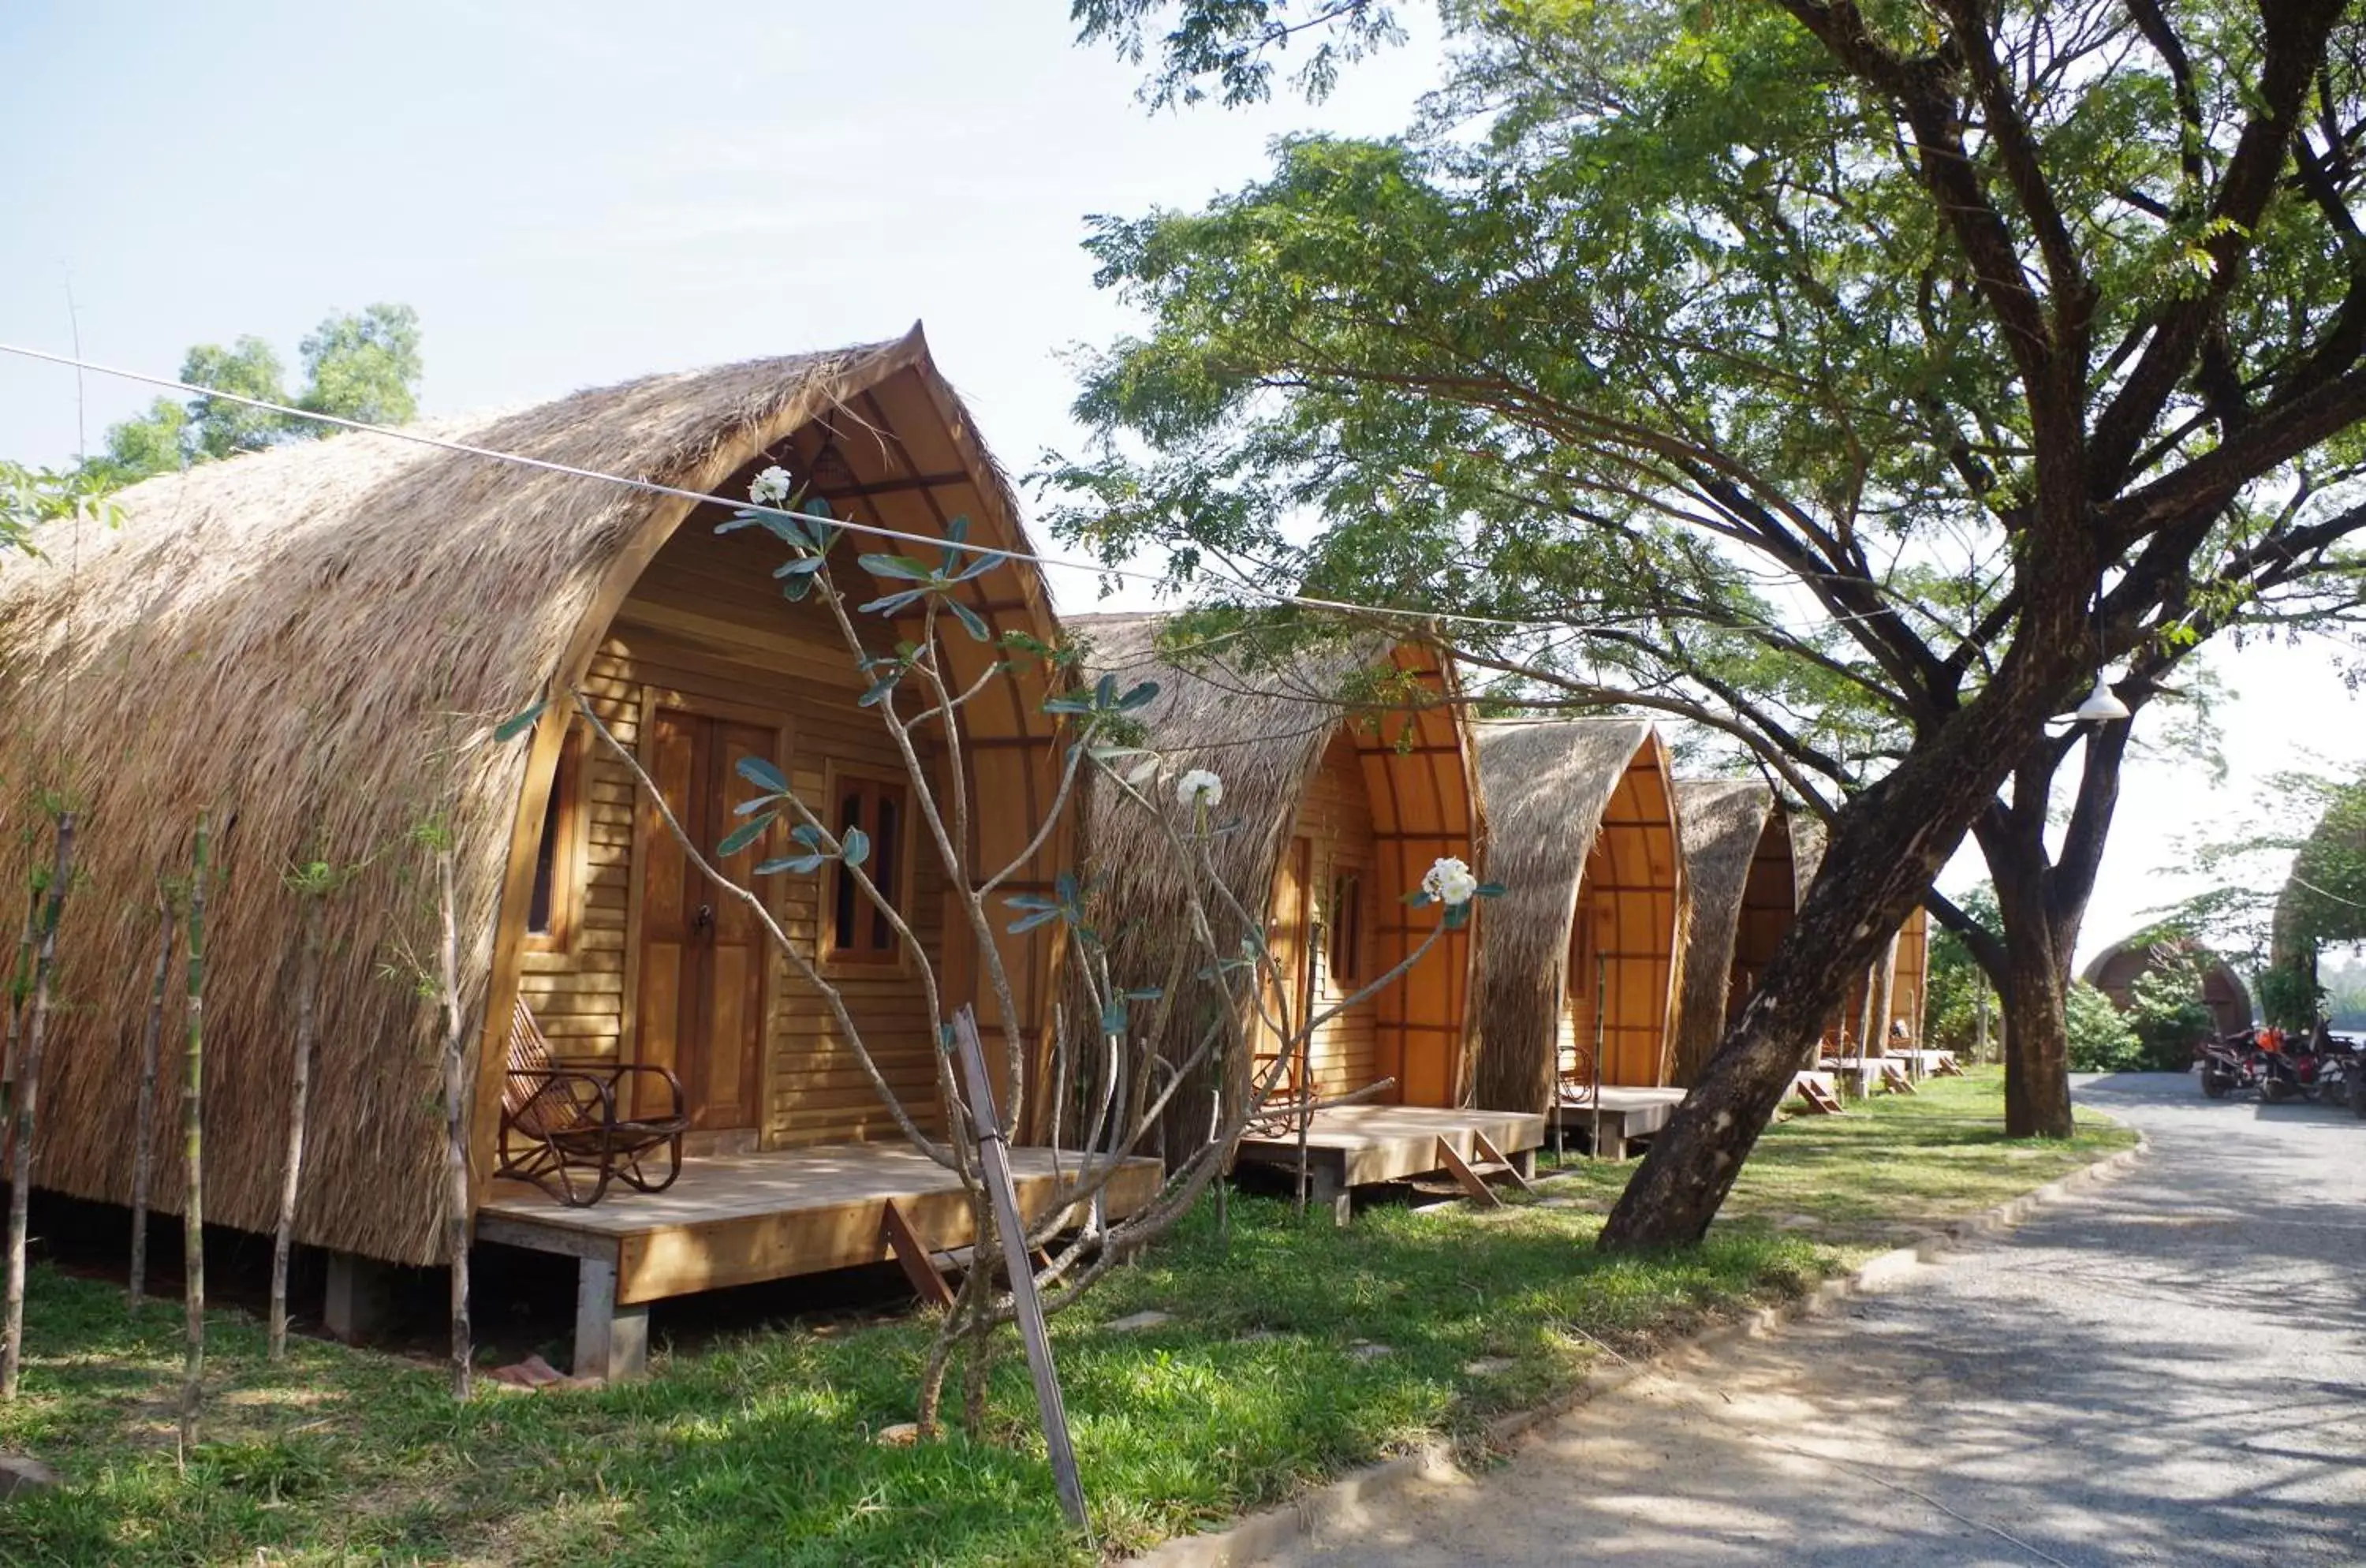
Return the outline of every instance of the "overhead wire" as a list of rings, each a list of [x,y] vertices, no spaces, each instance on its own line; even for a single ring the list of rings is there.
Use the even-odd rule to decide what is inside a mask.
[[[414,429],[372,423],[87,359],[82,356],[0,341],[0,353],[226,402],[295,419],[531,469],[608,484],[697,503],[725,502],[762,515],[810,523],[810,514],[749,501],[736,502],[706,492],[459,441]],[[1337,613],[1484,626],[1517,632],[1549,633],[1567,629],[1566,623],[1358,603],[1268,589],[1244,576],[1234,575],[1236,587],[1274,604]],[[1172,581],[1158,574],[1100,563],[982,546],[954,545],[942,538],[848,519],[831,518],[837,526],[870,536],[933,548],[952,547],[1032,565],[1167,588]],[[1794,626],[1769,618],[1756,627],[1792,633],[1879,618],[1881,613],[1810,616]]]

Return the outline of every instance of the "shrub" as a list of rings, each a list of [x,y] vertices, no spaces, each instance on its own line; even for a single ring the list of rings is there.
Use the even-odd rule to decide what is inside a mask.
[[[2213,1034],[2214,1020],[2201,999],[2200,964],[2190,957],[2179,962],[2168,963],[2139,975],[2132,985],[2132,1002],[2126,1017],[2141,1044],[2145,1070],[2182,1071],[2191,1065],[2194,1044]]]
[[[2075,1071],[2109,1072],[2141,1070],[2145,1064],[2145,1048],[2135,1031],[2103,992],[2083,981],[2074,983],[2066,996],[2065,1006],[2068,1066]]]

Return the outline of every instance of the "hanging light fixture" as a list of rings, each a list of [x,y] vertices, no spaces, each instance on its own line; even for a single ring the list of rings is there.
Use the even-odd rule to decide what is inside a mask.
[[[2092,690],[2073,712],[2072,717],[2080,722],[2105,723],[2130,718],[2131,711],[2111,690],[2104,672],[2098,671]]]

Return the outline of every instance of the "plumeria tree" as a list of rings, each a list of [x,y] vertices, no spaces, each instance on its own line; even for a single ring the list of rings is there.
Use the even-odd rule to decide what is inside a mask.
[[[1010,1104],[1047,1104],[1056,1177],[1026,1236],[1045,1312],[1058,1313],[1188,1212],[1222,1171],[1248,1127],[1312,1110],[1284,1081],[1327,1021],[1397,982],[1491,893],[1460,861],[1439,861],[1411,902],[1435,911],[1434,923],[1399,963],[1345,998],[1313,1011],[1294,1006],[1265,937],[1263,911],[1217,873],[1211,851],[1243,826],[1222,815],[1223,780],[1211,770],[1180,768],[1144,742],[1134,716],[1157,694],[1155,682],[1076,682],[1079,649],[1006,634],[999,661],[966,682],[954,676],[948,638],[988,642],[993,632],[963,598],[963,589],[1007,563],[996,550],[969,543],[966,519],[952,519],[936,559],[878,552],[840,547],[849,528],[781,468],[765,469],[719,533],[761,530],[781,546],[784,613],[823,616],[869,684],[863,697],[902,763],[925,853],[932,857],[977,961],[976,990],[1004,1043]],[[784,964],[825,1012],[907,1142],[962,1181],[982,1261],[968,1271],[926,1359],[918,1404],[924,1431],[937,1427],[948,1368],[966,1345],[963,1414],[972,1433],[981,1428],[992,1330],[1014,1314],[1008,1292],[984,1260],[996,1256],[996,1224],[952,1050],[952,1014],[964,998],[948,992],[941,961],[873,876],[876,848],[860,828],[836,828],[770,759],[747,755],[734,764],[747,789],[731,832],[711,845],[693,840],[639,761],[580,690],[568,697],[598,742],[627,768],[696,873],[748,910]],[[839,984],[779,922],[770,892],[777,878],[814,876],[832,868],[889,928],[941,1032],[933,1100],[916,1105],[891,1084]],[[1070,830],[1086,791],[1105,791],[1155,827],[1151,838],[1186,897],[1166,974],[1118,974],[1108,941],[1110,894],[1066,872],[1045,892],[1010,890],[1044,844]],[[1066,734],[1057,789],[1019,852],[1005,864],[983,864],[973,849],[965,709],[1025,661],[1046,661],[1061,677],[1044,705]],[[1075,1009],[1064,1009],[1046,1062],[1031,1061],[1021,1047],[1026,1024],[997,938],[1056,926]],[[1163,1180],[1149,1201],[1119,1217],[1099,1199],[1124,1165],[1158,1148],[1166,1111],[1185,1085],[1211,1070],[1230,1086],[1204,1133],[1183,1147],[1166,1138]],[[1204,1025],[1185,1051],[1162,1050],[1171,1012],[1186,1006]],[[732,856],[772,847],[744,884],[722,869]],[[1275,1061],[1257,1073],[1231,1072],[1276,1042]],[[539,706],[507,721],[498,734],[513,738],[542,714]]]

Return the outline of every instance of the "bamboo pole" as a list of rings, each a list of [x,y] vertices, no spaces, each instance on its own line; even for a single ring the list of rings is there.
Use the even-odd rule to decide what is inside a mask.
[[[201,811],[197,818],[193,871],[186,908],[187,998],[186,1005],[186,1051],[182,1090],[185,1171],[185,1292],[186,1352],[179,1418],[179,1441],[183,1460],[196,1444],[203,1383],[205,1348],[202,1147],[204,927],[209,844],[206,814]]]
[[[169,892],[161,880],[158,890],[159,943],[152,987],[151,1004],[143,1033],[137,1099],[130,1267],[127,1296],[129,1307],[137,1312],[144,1303],[149,1215],[154,1166],[153,1150],[156,1092],[159,1076],[163,1014],[168,989],[177,919]]]
[[[297,989],[294,1061],[291,1072],[289,1115],[275,1241],[269,1306],[267,1359],[274,1363],[285,1360],[288,1322],[287,1293],[293,1232],[303,1167],[310,1080],[317,1024],[316,998],[323,948],[326,893],[310,889],[300,894],[302,913],[296,981]]]
[[[25,917],[14,964],[9,971],[7,991],[7,1021],[5,1046],[0,1048],[0,1161],[13,1146],[13,1102],[17,1066],[17,1054],[25,1009],[31,988],[31,976],[43,892],[35,877],[35,886],[28,889]]]
[[[445,1026],[443,1073],[446,1117],[446,1193],[445,1240],[451,1269],[451,1332],[452,1385],[455,1398],[466,1402],[471,1395],[471,1332],[468,1303],[468,1188],[467,1040],[462,1027],[458,969],[458,942],[452,850],[447,841],[437,852],[438,893],[442,927],[440,981]]]
[[[59,812],[55,819],[55,859],[43,902],[29,1011],[17,1071],[11,1119],[13,1132],[6,1295],[6,1345],[0,1348],[0,1400],[13,1401],[17,1395],[21,1368],[28,1213],[39,1084],[59,923],[71,878],[76,818],[71,810]]]

